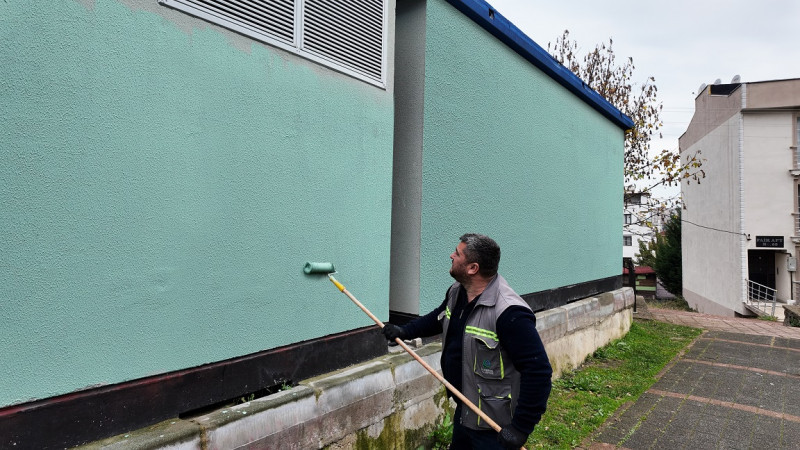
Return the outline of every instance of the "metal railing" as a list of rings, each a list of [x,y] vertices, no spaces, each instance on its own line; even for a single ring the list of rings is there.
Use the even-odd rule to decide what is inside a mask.
[[[754,309],[766,315],[775,316],[775,311],[777,299],[777,290],[746,279],[747,281],[748,290],[746,302],[750,309]]]

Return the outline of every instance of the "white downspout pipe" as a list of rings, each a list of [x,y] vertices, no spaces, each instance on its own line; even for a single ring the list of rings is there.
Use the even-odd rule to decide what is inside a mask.
[[[747,106],[747,84],[743,82],[741,86],[742,106],[739,115],[738,140],[739,178],[740,217],[741,266],[741,297],[743,302],[747,300],[747,284],[745,280],[748,278],[747,243],[747,237],[745,233],[745,200],[744,177],[744,130],[743,111]]]

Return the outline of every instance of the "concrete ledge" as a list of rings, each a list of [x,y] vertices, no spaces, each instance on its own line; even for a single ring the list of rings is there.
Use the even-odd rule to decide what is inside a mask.
[[[193,450],[202,448],[202,427],[194,423],[176,418],[142,429],[89,444],[78,448],[85,449],[133,450],[156,449],[183,450]]]
[[[426,443],[427,437],[446,411],[452,411],[452,405],[447,399],[440,383],[407,353],[390,353],[372,361],[304,381],[294,388],[189,420],[172,420],[154,426],[87,445],[82,448],[171,449],[175,450],[258,448],[282,449],[339,448],[380,449],[385,448],[416,448]],[[537,313],[537,328],[545,345],[556,378],[565,370],[573,370],[598,348],[626,334],[632,322],[633,291],[628,287],[619,290],[574,302],[559,308]],[[436,370],[440,372],[441,343],[433,343],[416,349],[417,354]]]
[[[545,344],[566,335],[567,331],[567,311],[563,308],[555,308],[550,310],[544,311],[536,314],[536,328],[542,340]]]

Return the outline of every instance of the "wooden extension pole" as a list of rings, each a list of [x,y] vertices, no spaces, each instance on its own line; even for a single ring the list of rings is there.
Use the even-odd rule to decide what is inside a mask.
[[[399,338],[395,338],[395,342],[399,345],[437,379],[452,393],[457,397],[468,407],[479,416],[498,433],[502,430],[500,426],[468,399],[432,367],[428,364]],[[340,283],[330,274],[328,276],[331,282],[377,324],[380,328],[384,328],[385,324],[375,316]],[[526,450],[524,446],[520,450]]]

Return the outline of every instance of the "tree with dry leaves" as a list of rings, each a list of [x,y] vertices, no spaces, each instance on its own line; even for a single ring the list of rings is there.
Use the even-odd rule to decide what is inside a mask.
[[[569,31],[565,30],[562,36],[556,39],[555,45],[548,44],[548,52],[560,63],[577,75],[584,82],[634,121],[634,127],[626,132],[624,158],[624,181],[625,195],[648,192],[658,185],[671,186],[678,185],[682,179],[699,182],[704,176],[700,151],[687,157],[687,162],[681,165],[679,152],[667,149],[651,152],[651,140],[656,136],[661,137],[660,129],[664,125],[660,118],[662,106],[657,97],[657,88],[654,77],[650,76],[642,84],[633,83],[634,61],[629,57],[619,65],[612,47],[613,40],[599,44],[591,51],[582,57],[578,53],[578,44],[569,38]]]

